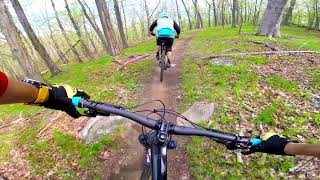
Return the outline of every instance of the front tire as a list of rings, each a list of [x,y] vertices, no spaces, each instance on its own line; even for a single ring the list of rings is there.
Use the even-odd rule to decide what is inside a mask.
[[[150,180],[151,178],[152,171],[151,158],[151,149],[147,149],[145,150],[144,161],[144,165],[143,170],[141,175],[140,180]]]

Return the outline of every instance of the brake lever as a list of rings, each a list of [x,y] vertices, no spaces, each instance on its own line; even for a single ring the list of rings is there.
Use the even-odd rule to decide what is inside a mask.
[[[87,117],[96,117],[97,115],[106,116],[110,116],[110,113],[103,113],[99,112],[99,113],[94,109],[88,108],[90,109],[85,110],[84,113]]]

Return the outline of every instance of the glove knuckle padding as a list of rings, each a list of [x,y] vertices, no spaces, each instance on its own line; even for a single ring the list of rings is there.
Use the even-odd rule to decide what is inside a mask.
[[[49,97],[48,101],[42,104],[45,107],[53,109],[60,110],[64,111],[70,115],[71,117],[76,118],[80,117],[81,115],[73,105],[71,99],[74,96],[78,94],[78,90],[68,85],[60,84],[55,84],[49,91]],[[82,96],[83,94],[86,98],[87,97],[89,96],[87,94],[83,92]]]

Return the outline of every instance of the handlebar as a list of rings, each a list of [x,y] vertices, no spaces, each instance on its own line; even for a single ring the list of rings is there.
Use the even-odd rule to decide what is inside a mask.
[[[86,100],[79,97],[73,97],[72,102],[74,106],[82,108],[88,108],[96,111],[96,114],[104,115],[107,114],[112,114],[122,116],[132,120],[144,126],[154,130],[160,130],[161,126],[162,126],[162,122],[140,115],[126,110],[119,106],[113,106],[115,105]],[[217,141],[225,141],[233,143],[239,143],[248,146],[254,146],[258,145],[262,142],[261,139],[256,138],[252,138],[221,132],[214,130],[209,130],[197,128],[193,128],[174,125],[175,124],[168,123],[168,133],[176,135],[182,135],[203,136],[211,138]]]

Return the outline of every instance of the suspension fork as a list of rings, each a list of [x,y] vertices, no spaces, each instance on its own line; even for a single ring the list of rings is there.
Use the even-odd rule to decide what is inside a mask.
[[[152,180],[167,180],[167,147],[166,143],[164,143],[161,145],[157,143],[152,143],[151,148],[151,153],[152,171]]]

